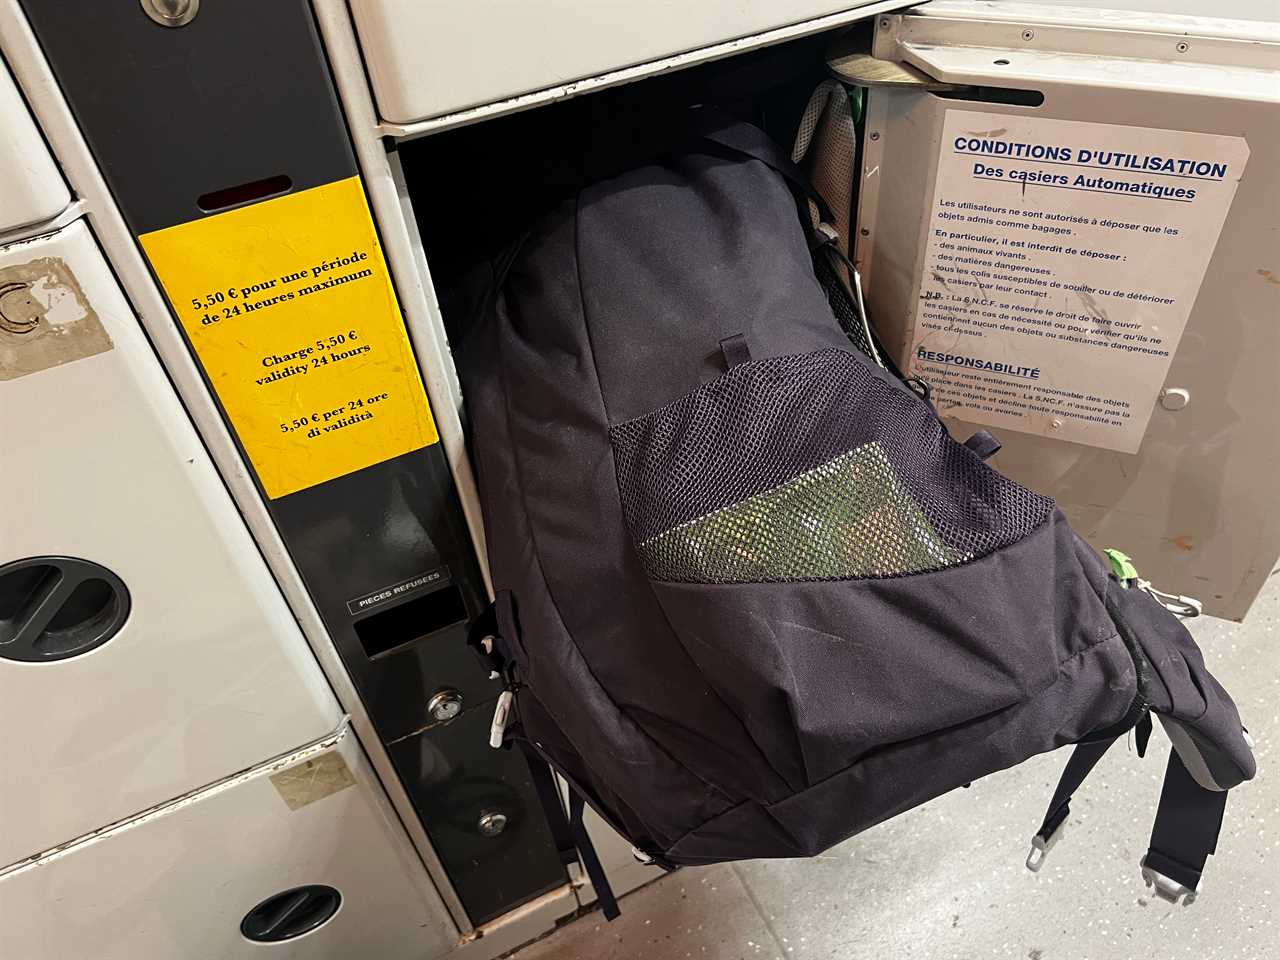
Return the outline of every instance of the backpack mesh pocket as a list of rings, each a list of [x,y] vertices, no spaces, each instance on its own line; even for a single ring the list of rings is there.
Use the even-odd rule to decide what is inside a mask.
[[[850,352],[827,350],[745,363],[656,412],[610,428],[626,520],[646,571],[654,580],[709,583],[797,581],[897,576],[948,567],[975,559],[1022,538],[1049,516],[1053,502],[1007,480],[951,439],[928,407],[913,395],[886,382]]]

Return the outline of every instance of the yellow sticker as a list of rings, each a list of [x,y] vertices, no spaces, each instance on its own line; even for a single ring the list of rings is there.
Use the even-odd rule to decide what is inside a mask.
[[[139,238],[269,498],[275,499],[437,442],[438,437],[360,180],[354,177],[146,234]]]

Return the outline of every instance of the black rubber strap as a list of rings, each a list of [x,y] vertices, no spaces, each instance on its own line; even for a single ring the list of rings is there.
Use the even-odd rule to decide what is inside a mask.
[[[1157,871],[1191,891],[1197,889],[1207,858],[1215,852],[1225,808],[1227,792],[1210,790],[1198,784],[1189,772],[1175,749],[1171,750],[1148,852],[1144,860],[1144,865]]]
[[[578,858],[576,841],[564,811],[551,769],[534,748],[525,738],[516,740],[525,756],[533,783],[553,837],[561,862],[567,865],[575,863]]]
[[[1050,803],[1045,817],[1036,834],[1042,841],[1048,841],[1066,820],[1070,810],[1069,803],[1072,796],[1118,737],[1078,743],[1064,769]]]
[[[583,820],[585,801],[577,791],[569,787],[569,823],[581,860],[594,889],[603,914],[607,920],[616,919],[620,914],[618,903],[601,865]]]
[[[744,335],[740,333],[723,339],[718,343],[727,369],[749,362],[751,358],[751,353]]]
[[[972,451],[980,458],[985,461],[1000,451],[1002,444],[988,430],[980,429],[967,439],[963,445]]]

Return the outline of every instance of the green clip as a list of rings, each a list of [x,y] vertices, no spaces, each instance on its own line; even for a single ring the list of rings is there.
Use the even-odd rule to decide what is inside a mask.
[[[1103,551],[1110,561],[1113,571],[1120,580],[1125,582],[1138,579],[1139,575],[1130,558],[1122,552],[1111,547]]]

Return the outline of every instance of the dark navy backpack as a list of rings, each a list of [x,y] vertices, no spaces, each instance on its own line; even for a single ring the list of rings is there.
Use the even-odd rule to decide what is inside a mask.
[[[924,397],[853,344],[829,298],[838,286],[814,276],[831,238],[809,228],[806,189],[788,158],[756,128],[710,115],[685,150],[585,189],[534,229],[500,266],[500,279],[462,355],[461,373],[472,431],[496,605],[473,629],[473,642],[508,680],[493,730],[495,744],[518,742],[546,761],[571,785],[568,824],[546,777],[544,796],[567,861],[579,847],[608,914],[615,910],[580,821],[585,801],[651,860],[665,866],[812,854],[942,793],[1061,745],[1076,745],[1027,864],[1036,869],[1066,820],[1070,796],[1109,745],[1133,729],[1141,753],[1155,714],[1174,744],[1143,874],[1164,898],[1191,900],[1218,833],[1227,789],[1255,775],[1254,759],[1235,707],[1169,605],[1118,556],[1110,563],[1074,534],[1052,501],[1005,478],[983,461],[993,445],[985,434],[968,445],[953,441]]]

